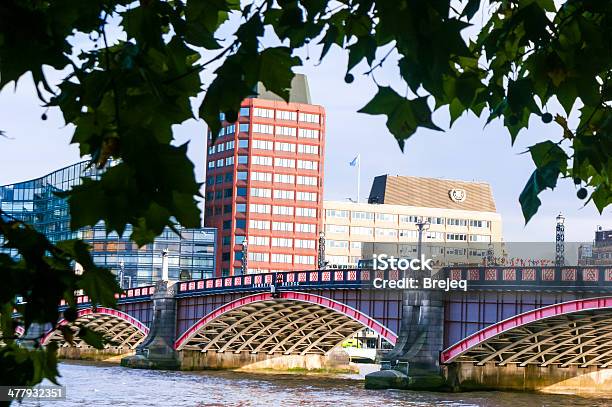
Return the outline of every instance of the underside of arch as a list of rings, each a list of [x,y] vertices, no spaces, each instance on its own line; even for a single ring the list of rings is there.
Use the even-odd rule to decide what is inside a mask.
[[[470,336],[442,352],[441,359],[442,363],[462,362],[470,362],[480,365],[491,362],[499,365],[516,364],[520,366],[534,365],[543,366],[556,365],[562,367],[576,365],[582,367],[596,366],[605,368],[612,365],[612,296],[603,298],[586,299],[557,304],[527,312],[490,326]]]
[[[372,329],[391,343],[395,343],[397,336],[376,321],[348,306],[326,298],[306,293],[292,292],[281,292],[278,298],[272,297],[270,293],[258,294],[242,298],[219,308],[201,319],[188,330],[176,341],[175,348],[179,350],[189,350],[225,352],[277,353],[298,355],[315,354],[325,354],[344,340],[365,327]]]
[[[76,334],[81,327],[85,327],[98,333],[102,334],[106,341],[105,348],[126,349],[132,350],[145,339],[150,329],[142,323],[124,312],[107,308],[99,307],[94,310],[91,308],[79,310],[77,316],[75,323],[69,323],[65,320],[60,320],[59,325],[68,325],[74,334],[73,343],[72,345],[78,348],[91,347]],[[56,329],[50,331],[43,337],[42,344],[45,345],[55,340],[60,347],[72,346],[64,338],[60,330]]]

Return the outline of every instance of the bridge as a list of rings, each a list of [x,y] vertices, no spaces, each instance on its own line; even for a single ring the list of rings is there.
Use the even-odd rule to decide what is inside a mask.
[[[187,369],[252,367],[321,367],[333,365],[339,344],[363,328],[369,328],[392,346],[392,351],[380,355],[382,370],[368,376],[365,384],[370,387],[433,388],[471,389],[476,388],[521,389],[570,388],[586,378],[596,387],[609,386],[612,360],[612,267],[460,267],[439,269],[434,279],[467,280],[467,290],[448,291],[384,289],[374,288],[374,279],[399,280],[402,276],[396,271],[349,270],[321,270],[260,274],[178,282],[170,285],[163,281],[154,286],[129,289],[119,296],[117,310],[95,307],[85,295],[78,297],[78,322],[104,334],[109,342],[104,352],[120,354],[136,352],[136,356],[124,358],[125,365],[137,367]],[[49,331],[42,342],[59,341],[65,356],[73,352],[57,332]],[[94,352],[83,343],[76,343],[77,352]]]

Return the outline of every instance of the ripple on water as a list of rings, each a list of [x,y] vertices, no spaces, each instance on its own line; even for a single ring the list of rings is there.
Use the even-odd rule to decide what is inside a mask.
[[[349,406],[372,407],[401,406],[432,406],[459,407],[476,406],[499,407],[526,407],[539,406],[544,407],[575,406],[612,406],[612,399],[586,398],[571,396],[499,392],[437,393],[391,390],[365,390],[361,381],[315,376],[240,373],[227,371],[179,372],[136,370],[117,366],[65,363],[60,365],[61,381],[67,388],[67,400],[40,403],[40,405],[55,407],[111,406],[115,407],[132,406],[204,407],[213,406]],[[25,402],[23,406],[32,406],[37,404]]]

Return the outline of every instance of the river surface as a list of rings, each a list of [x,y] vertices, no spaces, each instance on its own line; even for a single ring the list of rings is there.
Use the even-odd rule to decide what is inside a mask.
[[[67,400],[36,403],[24,401],[23,406],[77,407],[92,406],[160,406],[177,407],[234,406],[329,406],[337,407],[350,406],[370,407],[403,406],[486,406],[493,407],[552,406],[612,406],[612,399],[588,398],[573,396],[499,392],[437,393],[390,390],[365,390],[361,380],[324,377],[316,375],[304,375],[237,373],[228,371],[176,372],[137,370],[125,368],[115,365],[100,365],[69,363],[60,363],[59,370],[61,374],[60,383],[66,386]]]

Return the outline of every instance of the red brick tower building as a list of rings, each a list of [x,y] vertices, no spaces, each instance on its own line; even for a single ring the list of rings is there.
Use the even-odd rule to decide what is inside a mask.
[[[319,234],[322,229],[325,113],[323,107],[311,104],[306,76],[296,75],[292,83],[289,103],[260,86],[257,97],[249,98],[242,102],[238,123],[223,122],[223,130],[214,145],[208,146],[205,204],[205,226],[218,228],[217,263],[216,275],[235,275],[243,272],[243,253],[247,252],[246,272],[251,273],[313,269],[317,267]],[[244,240],[249,244],[245,251]]]

